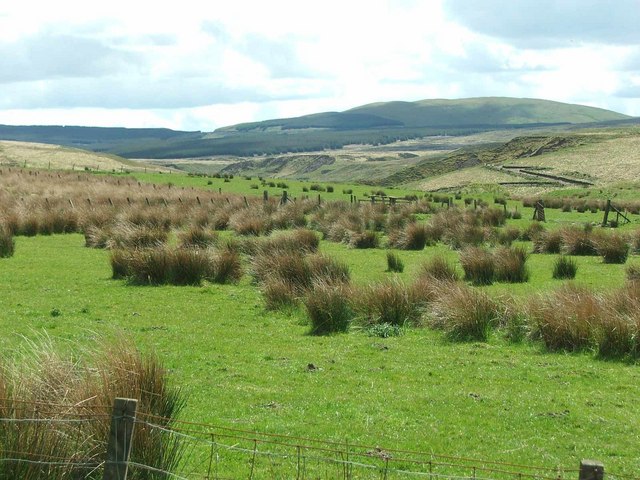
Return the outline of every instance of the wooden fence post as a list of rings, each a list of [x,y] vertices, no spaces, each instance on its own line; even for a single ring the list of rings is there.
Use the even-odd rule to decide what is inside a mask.
[[[107,448],[107,457],[104,470],[103,480],[126,480],[127,476],[129,458],[131,450],[132,438],[137,407],[137,400],[133,399],[120,398],[116,398],[114,402],[111,420],[111,424]]]
[[[579,480],[604,480],[604,465],[598,461],[590,460],[582,460],[580,465],[579,476]]]
[[[611,209],[611,200],[609,199],[607,199],[606,208],[605,206],[604,216],[602,224],[603,227],[607,226],[608,220],[608,216]]]

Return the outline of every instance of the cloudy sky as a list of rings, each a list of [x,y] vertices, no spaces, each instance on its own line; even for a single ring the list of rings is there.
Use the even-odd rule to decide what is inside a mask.
[[[139,0],[79,1],[9,0],[0,2],[0,124],[52,124],[170,128],[207,131],[235,123],[327,111],[339,111],[375,101],[500,96],[540,98],[597,106],[640,117],[640,0],[327,0],[310,2],[303,0],[185,0],[169,2]]]

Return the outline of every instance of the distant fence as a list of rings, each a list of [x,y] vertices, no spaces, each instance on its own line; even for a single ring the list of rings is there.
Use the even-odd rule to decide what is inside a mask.
[[[96,443],[102,451],[88,459],[52,457],[35,451],[17,452],[3,450],[0,442],[0,477],[4,463],[26,463],[40,465],[43,469],[72,468],[73,473],[69,478],[101,478],[105,480],[124,480],[128,478],[189,479],[345,479],[404,479],[413,478],[463,480],[604,480],[604,466],[595,461],[583,461],[579,468],[572,469],[539,467],[442,455],[408,450],[392,449],[286,435],[270,434],[194,422],[174,421],[172,428],[166,418],[136,412],[137,400],[115,399],[111,415],[90,414],[58,418],[0,418],[0,424],[14,424],[17,430],[35,422],[47,424],[47,428],[55,429],[61,423],[74,423],[79,430],[87,422],[104,422],[110,424],[108,438]],[[132,432],[136,429],[144,429],[156,440],[166,440],[168,445],[179,445],[183,456],[178,471],[166,471],[156,465],[146,465],[130,460]],[[636,477],[606,473],[609,480],[637,480]]]

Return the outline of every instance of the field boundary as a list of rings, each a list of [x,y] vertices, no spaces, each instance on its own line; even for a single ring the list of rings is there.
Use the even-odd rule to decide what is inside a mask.
[[[25,409],[1,410],[0,425],[18,430],[30,424],[39,424],[55,430],[64,424],[73,424],[78,440],[82,440],[82,426],[89,422],[110,422],[109,436],[104,443],[98,440],[105,454],[102,458],[60,458],[33,451],[7,451],[0,442],[0,473],[4,464],[23,463],[50,471],[57,468],[71,470],[76,478],[97,478],[126,480],[128,471],[134,479],[139,475],[173,479],[282,478],[341,478],[347,480],[358,478],[427,478],[431,480],[508,480],[604,480],[604,466],[598,462],[583,460],[578,468],[544,467],[468,458],[416,451],[355,444],[281,434],[267,433],[202,423],[168,419],[149,414],[136,413],[136,400],[115,398],[111,415],[88,412],[84,413],[78,405],[57,405],[25,401],[16,402],[27,406],[32,415],[22,416],[14,414]],[[169,472],[155,466],[138,463],[129,459],[132,434],[137,429],[147,430],[149,437],[169,445],[179,444],[183,457],[179,472]],[[41,418],[36,412],[43,406],[54,406],[62,411],[78,413],[66,413],[54,418]],[[607,477],[614,480],[637,480],[637,477],[607,473]]]

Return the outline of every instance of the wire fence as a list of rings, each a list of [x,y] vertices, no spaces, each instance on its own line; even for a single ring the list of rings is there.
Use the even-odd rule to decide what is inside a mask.
[[[356,444],[252,431],[195,422],[178,421],[140,412],[129,417],[95,413],[95,406],[85,412],[72,405],[40,405],[27,401],[22,409],[19,404],[11,413],[3,410],[0,398],[0,478],[9,478],[2,472],[23,470],[31,472],[28,478],[103,478],[105,467],[109,462],[127,466],[129,479],[290,479],[380,479],[384,480],[422,478],[432,480],[579,480],[579,468],[542,467]],[[120,420],[131,421],[134,431],[156,446],[171,450],[181,458],[172,469],[167,469],[161,461],[166,452],[157,457],[159,462],[140,460],[145,457],[132,450],[131,459],[124,453],[129,447],[118,450],[118,458],[109,460],[107,456],[109,434],[97,439],[97,432],[108,432],[110,426],[121,425]],[[34,430],[40,434],[25,444],[27,448],[11,449],[7,437],[33,435]],[[55,450],[42,443],[52,439],[43,433],[64,432],[58,439],[66,447]],[[635,477],[607,472],[608,480],[639,480]],[[48,418],[37,414],[42,410],[47,410]]]

